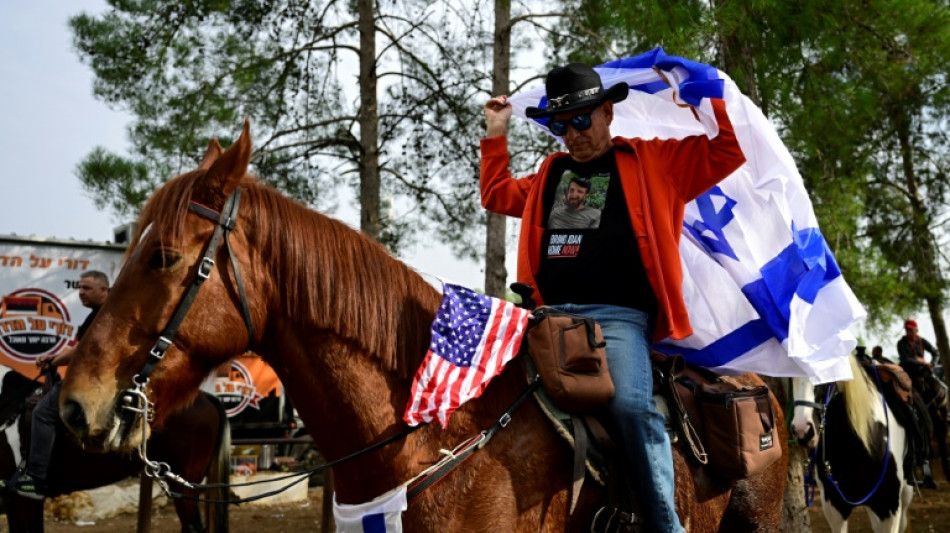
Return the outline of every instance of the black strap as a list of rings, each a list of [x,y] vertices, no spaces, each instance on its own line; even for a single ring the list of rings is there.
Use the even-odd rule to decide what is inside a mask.
[[[586,471],[586,462],[589,445],[589,438],[588,431],[584,424],[581,416],[576,415],[572,415],[573,430],[574,438],[574,457],[570,504],[569,509],[569,515],[572,515],[577,503],[585,477]]]
[[[468,458],[476,451],[485,447],[497,431],[505,427],[510,423],[512,415],[540,385],[539,375],[535,375],[530,384],[495,422],[478,436],[469,441],[469,445],[464,447],[449,461],[440,468],[430,473],[410,486],[407,491],[407,500],[411,501],[417,496],[443,478],[450,472]]]

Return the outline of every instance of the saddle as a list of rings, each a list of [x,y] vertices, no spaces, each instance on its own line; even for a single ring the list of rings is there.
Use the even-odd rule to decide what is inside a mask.
[[[873,363],[867,359],[863,359],[860,364],[873,379],[873,374],[872,365],[876,367],[882,388],[888,389],[898,399],[907,404],[912,403],[913,391],[913,384],[911,378],[904,368],[896,364],[890,363]]]
[[[681,356],[668,356],[655,352],[653,356],[655,399],[674,430],[671,440],[681,439],[690,451],[686,455],[709,470],[712,476],[727,479],[738,479],[754,475],[782,456],[774,425],[774,418],[768,389],[760,379],[753,386],[743,385],[704,369],[686,364]],[[605,411],[574,413],[561,410],[543,388],[534,392],[536,401],[559,434],[574,449],[573,480],[570,499],[572,512],[587,473],[607,491],[604,516],[609,516],[604,523],[594,523],[592,531],[636,531],[640,524],[636,513],[637,505],[629,479],[629,466],[615,443],[619,441],[617,433]],[[526,357],[521,359],[528,380],[537,373],[532,358]],[[614,475],[624,471],[627,475]]]
[[[935,488],[930,465],[931,450],[930,443],[932,428],[926,406],[919,394],[914,390],[911,376],[899,365],[888,363],[873,362],[866,358],[860,358],[859,361],[863,369],[876,384],[897,420],[905,429],[911,442],[910,452],[905,459],[904,472],[908,483],[929,488]],[[923,479],[917,479],[916,468],[920,467]]]

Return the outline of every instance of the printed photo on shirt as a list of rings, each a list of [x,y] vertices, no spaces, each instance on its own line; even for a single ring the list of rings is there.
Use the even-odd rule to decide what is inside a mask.
[[[607,186],[609,185],[609,174],[596,174],[585,178],[570,170],[566,170],[562,175],[556,190],[554,202],[547,223],[547,229],[594,229],[599,228],[602,210],[606,199]]]

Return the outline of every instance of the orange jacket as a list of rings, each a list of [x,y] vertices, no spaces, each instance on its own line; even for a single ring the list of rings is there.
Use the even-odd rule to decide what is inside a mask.
[[[679,240],[682,228],[685,204],[699,196],[740,167],[745,160],[722,100],[711,98],[720,133],[713,139],[700,135],[668,140],[617,137],[613,139],[619,174],[644,267],[659,304],[654,340],[685,338],[692,333],[682,292],[682,271],[679,253]],[[510,171],[506,136],[481,139],[481,159],[480,182],[482,205],[490,211],[522,219],[517,262],[517,280],[537,288],[535,277],[539,267],[544,227],[542,193],[551,162],[568,155],[565,151],[550,155],[542,163],[537,173],[513,180]],[[537,301],[543,304],[543,295],[537,294]]]

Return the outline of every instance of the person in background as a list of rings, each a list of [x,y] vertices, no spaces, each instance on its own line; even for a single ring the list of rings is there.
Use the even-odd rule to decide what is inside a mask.
[[[21,496],[36,500],[44,500],[46,493],[46,480],[52,453],[55,442],[56,426],[59,419],[59,400],[62,381],[57,381],[34,409],[32,418],[30,450],[25,469],[17,471],[12,479],[7,482],[6,486],[11,487]],[[92,323],[109,292],[109,277],[101,271],[88,271],[80,274],[79,297],[81,304],[92,310],[77,330],[76,341],[80,340]],[[75,351],[70,350],[57,354],[46,354],[36,358],[36,365],[43,370],[68,365]]]
[[[937,350],[925,339],[918,335],[918,331],[917,322],[913,319],[907,319],[904,324],[905,330],[905,335],[897,342],[897,348],[900,365],[906,367],[912,365],[926,365],[932,368],[937,360],[938,356]],[[932,359],[929,363],[925,356],[925,352],[931,354]]]
[[[881,346],[877,345],[872,348],[871,356],[873,360],[879,363],[886,364],[896,364],[888,358],[884,357],[883,350]]]
[[[573,63],[550,70],[545,81],[547,109],[527,107],[528,118],[547,119],[548,130],[563,141],[568,153],[559,152],[545,159],[536,173],[517,179],[511,175],[506,133],[513,109],[503,94],[490,99],[484,106],[487,123],[486,138],[481,140],[481,204],[490,211],[522,219],[518,256],[518,281],[535,289],[539,303],[593,318],[603,326],[609,370],[617,392],[607,407],[621,434],[621,440],[645,521],[644,532],[684,532],[674,508],[674,476],[672,454],[663,415],[659,413],[652,397],[651,343],[668,337],[683,339],[692,333],[683,297],[679,241],[686,205],[738,169],[745,161],[722,99],[710,98],[718,125],[717,136],[696,135],[678,139],[612,138],[610,130],[615,104],[627,98],[628,86],[623,81],[605,90],[598,72],[585,64]],[[555,229],[549,222],[558,187],[568,171],[589,182],[593,176],[606,183],[605,196],[598,227]],[[570,243],[569,254],[560,243]]]

